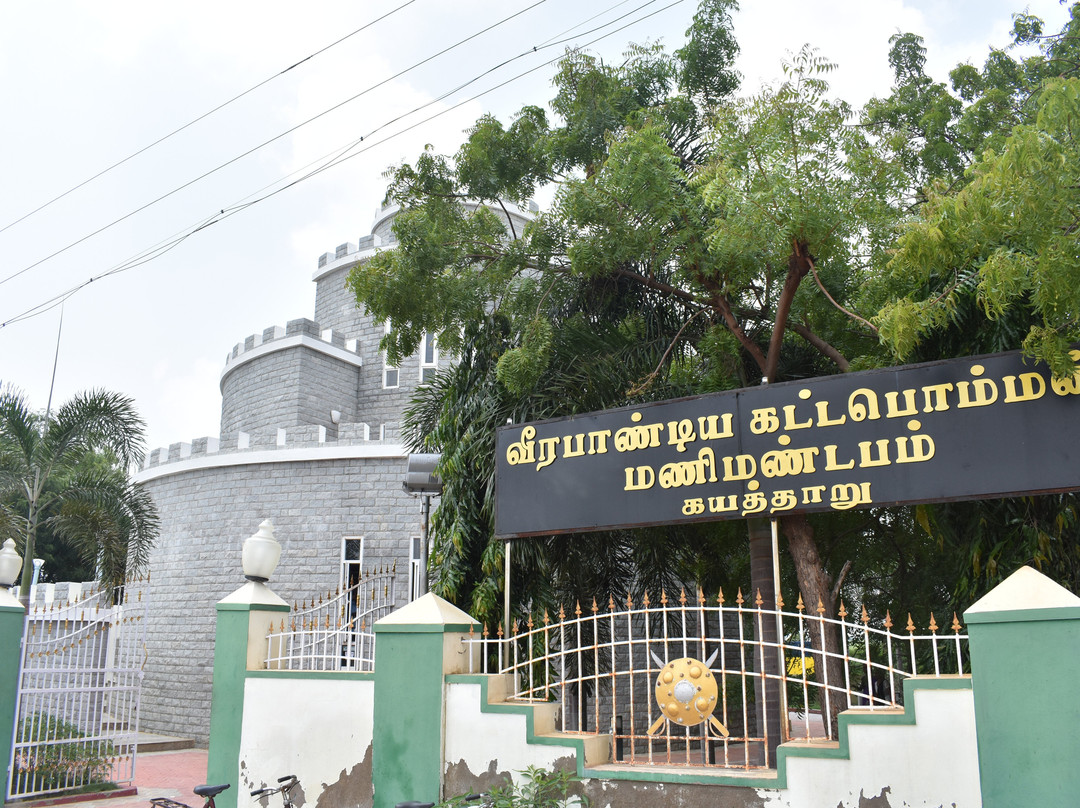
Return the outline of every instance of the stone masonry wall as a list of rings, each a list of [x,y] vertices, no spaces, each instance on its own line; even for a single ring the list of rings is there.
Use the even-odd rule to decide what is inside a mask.
[[[421,366],[419,353],[409,357],[399,365],[397,388],[383,388],[384,358],[378,346],[385,332],[382,324],[355,308],[355,301],[344,287],[344,277],[352,265],[342,267],[320,278],[316,300],[316,315],[320,323],[327,322],[322,318],[334,318],[351,306],[352,310],[351,326],[336,320],[335,330],[358,343],[356,350],[364,362],[357,397],[358,420],[374,424],[398,422],[404,409],[420,383]],[[451,360],[444,354],[440,354],[439,368],[448,366]]]
[[[340,423],[354,423],[362,418],[358,405],[358,394],[365,369],[350,365],[328,356],[308,349],[303,349],[296,386],[298,415],[297,424],[320,425],[332,431],[337,429],[331,418],[331,410],[341,412]]]
[[[301,336],[351,354],[357,353],[355,340],[347,341],[340,332],[325,333],[311,320],[297,320],[289,323],[286,329],[267,329],[258,340],[253,336],[234,349],[222,381],[222,434],[244,431],[250,433],[285,427],[314,424],[334,430],[330,410],[340,411],[344,422],[356,422],[358,418],[358,395],[361,369],[357,364],[299,344],[288,347],[290,338]],[[264,352],[246,359],[245,355],[257,348]]]
[[[216,603],[244,583],[241,567],[241,546],[264,518],[272,519],[283,554],[272,584],[276,592],[291,603],[338,588],[342,537],[364,536],[364,569],[398,563],[397,602],[403,606],[408,596],[407,563],[410,537],[420,534],[420,506],[400,489],[406,462],[403,454],[383,458],[267,463],[180,472],[146,481],[162,516],[162,539],[151,555],[150,602],[156,605],[147,616],[147,653],[140,726],[146,731],[193,737],[200,746],[208,742]]]
[[[345,280],[352,267],[356,265],[357,261],[350,261],[319,277],[317,281],[315,320],[324,326],[342,332],[346,338],[359,338],[358,325],[372,319],[357,307],[356,300],[352,293],[345,287]],[[365,351],[362,356],[366,366],[370,364],[375,355],[369,351]]]
[[[363,360],[362,380],[358,392],[357,409],[360,414],[359,419],[373,424],[399,421],[402,412],[420,382],[420,355],[412,355],[399,365],[398,384],[397,388],[383,388],[384,358],[378,346],[385,333],[383,325],[356,308],[355,300],[344,286],[344,278],[355,263],[348,263],[319,278],[316,299],[316,319],[321,323],[334,323],[333,328],[347,337],[357,341],[357,352]],[[444,354],[440,359],[440,368],[450,363]]]

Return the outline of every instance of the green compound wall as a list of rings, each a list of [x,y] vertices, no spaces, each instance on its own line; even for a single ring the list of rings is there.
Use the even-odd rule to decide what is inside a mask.
[[[983,808],[1017,808],[1021,806],[1080,806],[1080,744],[1076,740],[1080,727],[1080,698],[1075,684],[1080,676],[1080,598],[1029,567],[1023,567],[964,613],[969,634]]]
[[[25,610],[10,594],[6,589],[0,589],[0,766],[6,775],[0,779],[0,806],[5,805],[12,749],[12,741],[21,657],[20,649],[25,619]]]

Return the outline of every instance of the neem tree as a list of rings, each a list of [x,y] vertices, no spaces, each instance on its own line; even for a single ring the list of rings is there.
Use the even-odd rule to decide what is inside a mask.
[[[949,268],[925,280],[902,267],[904,250],[924,271],[908,234],[888,276],[883,273],[899,224],[915,216],[929,217],[970,182],[965,170],[982,148],[1001,146],[1018,121],[1030,119],[1027,94],[1068,56],[1068,37],[1053,39],[1037,57],[1020,63],[995,50],[981,72],[966,65],[954,71],[954,95],[925,77],[918,37],[898,36],[890,56],[898,77],[893,96],[873,103],[858,124],[848,106],[828,99],[824,77],[833,67],[806,48],[787,64],[782,85],[736,101],[729,2],[703,2],[683,48],[670,55],[657,46],[631,47],[623,64],[608,66],[583,53],[568,53],[555,77],[554,124],[540,108],[526,107],[507,128],[489,115],[480,119],[453,160],[427,153],[394,173],[388,197],[403,207],[394,224],[400,246],[377,256],[349,277],[359,303],[392,326],[385,345],[392,361],[409,355],[429,330],[461,361],[418,397],[407,420],[414,446],[442,452],[446,496],[434,520],[436,589],[488,619],[496,620],[503,546],[492,538],[493,431],[509,419],[519,422],[689,394],[842,371],[888,361],[868,314],[889,304],[877,322],[888,344],[900,348],[948,320],[951,293],[974,288]],[[730,527],[715,526],[709,536],[663,531],[515,543],[521,598],[537,603],[563,584],[609,582],[631,570],[637,581],[707,580],[703,551],[731,560]],[[805,601],[832,609],[844,560],[823,561],[812,525],[825,526],[863,546],[876,531],[832,516],[783,520]],[[505,233],[498,199],[522,200],[547,184],[557,187],[554,204],[522,232]],[[895,531],[927,523],[924,516],[889,516],[885,533],[900,545]],[[1020,17],[1017,37],[1035,40],[1041,31],[1036,19]],[[472,212],[459,203],[466,198],[487,204]]]
[[[927,184],[910,194],[913,213],[900,235],[894,256],[870,292],[884,342],[899,361],[915,361],[1020,349],[1030,357],[1046,361],[1063,385],[1076,371],[1069,345],[1080,340],[1080,273],[1077,123],[1080,101],[1080,4],[1072,5],[1069,20],[1059,33],[1044,36],[1042,22],[1028,15],[1015,15],[1014,44],[1038,44],[1038,53],[1022,58],[1002,49],[992,49],[981,69],[963,64],[951,72],[952,93],[923,74],[924,52],[916,36],[895,37],[890,55],[898,79],[892,95],[869,105],[865,121],[879,139],[895,147],[894,156]],[[963,607],[1022,564],[1032,564],[1075,591],[1080,585],[1080,499],[1074,493],[922,507],[916,514],[926,533],[940,546],[954,603]]]
[[[841,304],[858,291],[889,230],[899,175],[849,123],[850,109],[827,98],[823,75],[833,67],[806,48],[791,61],[783,84],[744,101],[726,101],[736,84],[729,64],[735,51],[726,1],[702,3],[685,47],[670,55],[658,47],[632,47],[622,65],[610,67],[585,54],[569,53],[555,77],[557,126],[538,108],[527,108],[505,129],[491,117],[481,118],[453,162],[428,153],[395,172],[388,198],[403,205],[394,227],[401,243],[352,273],[349,282],[361,305],[392,326],[386,345],[392,361],[414,351],[424,331],[437,331],[442,345],[463,360],[417,404],[412,420],[415,441],[445,454],[441,472],[448,488],[434,525],[438,589],[490,616],[495,611],[501,546],[490,539],[491,438],[481,438],[460,415],[471,408],[487,430],[504,423],[506,415],[517,421],[849,369],[853,358],[876,350],[874,330]],[[794,516],[785,522],[805,600],[831,608],[835,589],[816,553],[810,522]],[[558,184],[552,209],[509,240],[497,213],[500,198],[522,199],[548,183]],[[639,562],[650,553],[638,545],[621,556]],[[473,213],[459,204],[468,197],[488,203]]]

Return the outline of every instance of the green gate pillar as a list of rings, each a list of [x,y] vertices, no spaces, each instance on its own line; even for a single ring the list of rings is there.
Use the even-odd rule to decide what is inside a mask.
[[[243,720],[245,684],[248,670],[266,670],[267,635],[276,618],[290,611],[290,606],[262,583],[250,582],[217,604],[217,620],[215,640],[207,782],[211,784],[229,783],[232,787],[215,799],[219,808],[236,808],[239,783],[239,759]]]
[[[25,609],[7,588],[0,587],[0,765],[6,775],[0,779],[0,808],[4,805],[9,781],[12,752],[12,741],[16,719],[16,705],[21,658],[21,645],[25,620]]]
[[[374,624],[377,647],[375,671],[373,761],[374,808],[393,808],[401,800],[438,801],[441,797],[444,737],[444,674],[466,672],[467,650],[461,642],[461,634],[479,626],[469,615],[434,594],[429,593]]]
[[[1080,793],[1080,768],[1077,764],[1077,734],[1080,729],[1080,704],[1075,685],[1080,667],[1080,598],[1031,568],[1024,566],[963,613],[969,629],[972,677],[983,808],[1075,805]]]

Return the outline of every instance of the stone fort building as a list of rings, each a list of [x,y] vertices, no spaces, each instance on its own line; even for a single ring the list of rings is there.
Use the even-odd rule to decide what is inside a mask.
[[[219,381],[222,398],[220,434],[152,451],[135,479],[145,484],[158,506],[162,532],[150,558],[149,603],[140,729],[191,738],[204,747],[208,741],[216,603],[242,584],[241,545],[266,517],[272,519],[283,556],[271,586],[286,601],[299,602],[348,584],[361,570],[396,567],[394,599],[401,606],[415,594],[420,550],[421,504],[402,490],[408,453],[400,438],[400,416],[417,386],[449,362],[429,334],[416,355],[393,368],[378,348],[386,328],[358,308],[344,281],[349,271],[395,243],[391,227],[397,206],[380,209],[371,233],[318,258],[314,319],[298,319],[247,337],[229,352]],[[537,209],[504,203],[518,233]]]

